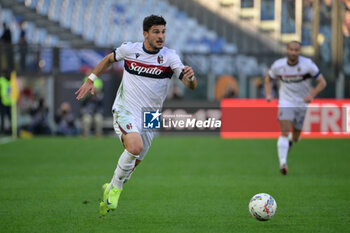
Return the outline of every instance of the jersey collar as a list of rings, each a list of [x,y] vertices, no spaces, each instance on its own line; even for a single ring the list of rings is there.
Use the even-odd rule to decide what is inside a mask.
[[[144,44],[144,42],[142,47],[144,52],[148,53],[149,54],[157,54],[160,50],[154,52],[150,51],[145,48]]]
[[[297,63],[293,64],[294,65],[289,64],[288,59],[288,57],[286,62],[288,66],[293,67],[298,65],[299,63],[299,59],[301,58],[299,58]]]

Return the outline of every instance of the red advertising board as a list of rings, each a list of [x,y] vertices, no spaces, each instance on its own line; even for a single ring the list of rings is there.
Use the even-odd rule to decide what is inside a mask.
[[[278,119],[278,107],[277,100],[269,102],[263,99],[225,99],[221,102],[222,122],[221,131],[220,133],[222,138],[276,138],[280,135],[280,131]],[[315,138],[350,138],[350,99],[339,100],[333,99],[318,99],[310,103],[307,110],[303,127],[302,137]]]

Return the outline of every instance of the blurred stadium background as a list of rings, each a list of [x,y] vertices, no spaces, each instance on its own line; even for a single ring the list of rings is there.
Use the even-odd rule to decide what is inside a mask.
[[[11,33],[11,41],[2,39],[1,44],[0,69],[9,72],[16,69],[19,89],[18,110],[18,128],[31,122],[29,110],[43,98],[48,110],[49,127],[55,132],[55,114],[63,102],[69,102],[79,129],[81,114],[81,103],[75,100],[74,93],[80,86],[87,73],[108,53],[125,41],[142,41],[142,20],[148,14],[160,14],[168,21],[166,43],[168,47],[176,49],[186,64],[193,66],[199,81],[199,87],[194,93],[186,90],[174,79],[168,98],[167,103],[181,99],[183,101],[217,102],[224,98],[264,98],[263,78],[272,61],[284,55],[286,43],[291,40],[302,41],[303,55],[310,57],[318,64],[328,83],[327,89],[320,96],[324,98],[350,98],[350,1],[314,0],[215,0],[211,1],[201,0],[40,0],[0,0],[1,36],[7,26]],[[112,132],[110,109],[121,78],[123,64],[115,64],[108,72],[101,76],[103,83],[103,100],[104,132]]]
[[[6,132],[0,132],[0,232],[177,232],[291,232],[349,232],[350,214],[350,200],[349,139],[303,139],[291,150],[288,162],[290,169],[288,177],[279,174],[275,139],[236,139],[258,135],[220,135],[234,140],[222,140],[217,130],[214,137],[188,136],[188,131],[172,138],[165,132],[162,137],[155,139],[146,160],[136,171],[121,198],[118,209],[104,218],[98,218],[98,205],[101,195],[100,186],[111,178],[122,148],[112,129],[111,107],[122,76],[123,64],[118,62],[102,76],[103,136],[114,136],[97,139],[93,137],[36,137],[26,140],[11,140],[10,121],[5,117]],[[82,135],[82,102],[77,101],[74,94],[93,67],[108,53],[125,41],[142,41],[142,19],[149,14],[163,15],[167,21],[166,45],[177,50],[185,64],[192,65],[198,78],[198,89],[188,92],[177,80],[173,80],[165,105],[168,111],[179,107],[187,111],[196,106],[198,119],[221,116],[220,107],[270,107],[264,99],[263,78],[272,61],[285,55],[286,43],[291,40],[302,41],[303,55],[310,57],[317,63],[328,82],[327,88],[319,97],[328,99],[315,100],[314,119],[319,119],[316,123],[333,133],[317,135],[324,137],[349,137],[350,121],[349,101],[350,93],[350,0],[0,0],[0,65],[1,77],[10,78],[11,71],[16,70],[17,79],[6,87],[18,89],[17,110],[17,123],[20,137],[27,138],[33,136],[28,129],[35,122],[43,124],[39,134],[57,135],[60,125],[55,116],[60,110],[72,111],[71,119],[78,130],[70,134]],[[259,222],[250,217],[248,210],[249,199],[258,192],[267,192],[275,198],[278,204],[277,214],[270,222]],[[264,120],[259,110],[253,117]],[[278,128],[273,134],[272,138],[279,135]],[[270,120],[277,124],[274,115]],[[241,114],[241,118],[252,119]],[[314,123],[308,120],[308,127]],[[236,123],[242,123],[234,117]]]

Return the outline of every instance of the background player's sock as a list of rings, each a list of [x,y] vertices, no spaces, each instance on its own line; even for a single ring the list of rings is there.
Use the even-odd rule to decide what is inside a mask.
[[[113,178],[111,182],[114,187],[118,189],[122,189],[123,185],[125,179],[130,173],[134,169],[136,160],[138,157],[138,155],[134,155],[129,152],[126,150],[124,150],[124,151],[120,157],[118,163],[117,167],[114,174]]]
[[[277,143],[278,154],[280,165],[280,167],[287,163],[287,157],[289,145],[289,142],[288,137],[280,136]]]
[[[298,139],[295,141],[294,141],[292,132],[291,131],[288,135],[288,138],[289,142],[293,143],[292,144],[300,141],[301,140],[301,136],[299,135]]]
[[[289,132],[288,137],[289,142],[293,142],[293,136],[292,132]]]
[[[293,145],[294,141],[293,143],[293,136],[292,132],[289,132],[288,137],[289,145],[288,152],[290,150]]]

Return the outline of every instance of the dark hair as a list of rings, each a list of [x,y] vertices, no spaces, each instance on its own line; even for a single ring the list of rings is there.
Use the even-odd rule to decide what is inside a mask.
[[[143,31],[147,31],[148,32],[151,27],[155,25],[166,25],[166,23],[165,19],[161,16],[154,15],[150,15],[150,16],[145,17],[143,23]]]

